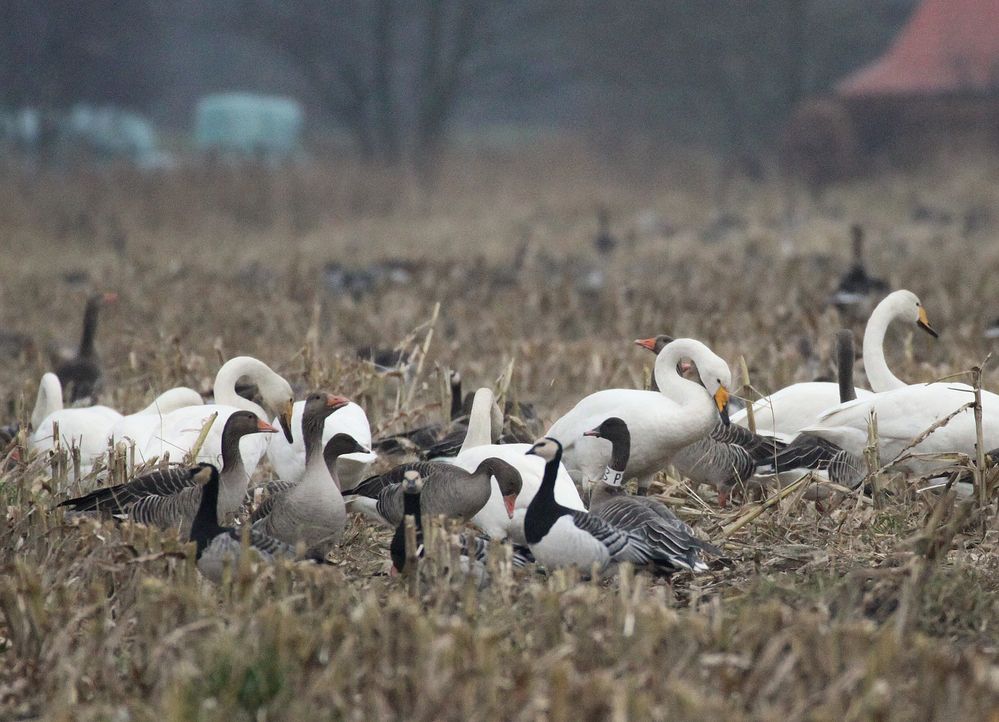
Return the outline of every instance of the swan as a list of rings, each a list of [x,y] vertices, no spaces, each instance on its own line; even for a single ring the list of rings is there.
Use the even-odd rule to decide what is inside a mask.
[[[203,405],[203,399],[197,391],[186,387],[175,387],[157,396],[148,406],[137,412],[123,417],[112,427],[110,435],[114,443],[145,443],[151,437],[162,433],[163,416],[179,409]]]
[[[660,392],[625,389],[610,389],[596,392],[584,398],[571,410],[552,425],[545,435],[559,441],[563,447],[563,462],[570,473],[577,473],[585,482],[601,478],[610,454],[610,442],[583,435],[611,416],[619,417],[627,424],[631,434],[631,452],[625,478],[638,477],[640,490],[647,490],[655,473],[666,467],[675,452],[709,434],[715,426],[721,412],[723,421],[727,421],[727,406],[731,377],[728,365],[705,345],[693,339],[678,339],[666,345],[656,358],[654,373]],[[680,360],[691,360],[696,366],[703,385],[682,378],[676,370]]]
[[[973,457],[976,452],[976,427],[972,408],[959,409],[973,400],[973,388],[967,384],[937,382],[905,386],[838,405],[822,413],[817,420],[802,429],[801,433],[829,441],[844,451],[861,458],[868,443],[868,427],[872,413],[876,416],[878,436],[879,463],[884,465],[898,457],[914,440],[950,414],[957,412],[948,422],[935,429],[909,450],[914,454],[963,453]],[[985,449],[999,447],[999,395],[982,391],[983,428]],[[933,475],[950,462],[928,459],[909,458],[897,467],[916,475]]]
[[[222,431],[229,416],[237,410],[252,411],[263,421],[269,418],[267,411],[259,405],[238,395],[235,389],[236,382],[243,377],[248,377],[257,385],[263,402],[272,411],[281,410],[280,423],[286,436],[290,433],[290,414],[294,394],[288,382],[264,363],[252,357],[240,356],[229,360],[219,369],[214,382],[214,403],[180,408],[159,417],[160,424],[145,440],[136,439],[136,454],[143,462],[168,453],[177,461],[190,451],[201,434],[204,425],[214,414],[218,414],[206,436],[195,460],[220,465],[222,453]],[[239,449],[247,475],[251,476],[268,446],[267,439],[258,435],[249,435],[240,440]]]
[[[527,452],[534,445],[525,443],[503,444],[492,443],[493,418],[496,407],[492,390],[482,387],[475,392],[465,441],[459,453],[453,458],[439,460],[454,464],[472,473],[487,458],[497,458],[513,466],[521,475],[521,490],[516,499],[512,516],[508,512],[498,481],[492,479],[490,497],[486,504],[472,519],[472,523],[492,539],[501,540],[508,537],[517,544],[526,545],[524,522],[527,508],[540,487],[545,471],[545,461],[536,456],[528,456]],[[586,508],[574,483],[564,466],[559,465],[555,485],[555,499],[562,505],[579,511]]]
[[[916,323],[918,327],[937,338],[937,334],[929,322],[925,309],[915,294],[905,289],[890,294],[875,307],[866,326],[863,343],[864,367],[874,392],[858,388],[854,391],[858,398],[866,398],[877,392],[905,386],[888,368],[884,353],[884,336],[892,320],[905,320]],[[835,382],[805,382],[793,384],[755,402],[753,406],[757,430],[791,437],[813,421],[824,411],[840,404],[840,388]],[[748,427],[748,413],[744,410],[733,415],[731,422]]]
[[[49,415],[63,408],[63,401],[61,383],[56,374],[49,372],[44,374],[40,382],[35,404],[30,418],[31,428],[36,431]]]
[[[306,470],[306,454],[302,423],[305,401],[300,399],[292,405],[289,426],[292,441],[285,436],[277,435],[271,440],[267,448],[267,457],[279,479],[292,482],[301,480]],[[322,438],[324,447],[336,434],[349,434],[359,445],[371,450],[371,430],[365,411],[356,403],[350,402],[336,410],[326,418]],[[352,488],[362,479],[366,470],[378,458],[375,453],[369,451],[343,454],[335,461],[336,476],[342,488]],[[276,417],[272,423],[276,425],[280,422]]]

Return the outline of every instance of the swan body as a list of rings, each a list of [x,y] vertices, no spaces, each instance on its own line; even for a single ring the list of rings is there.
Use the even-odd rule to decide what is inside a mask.
[[[282,480],[294,482],[302,479],[306,469],[305,450],[302,429],[302,420],[305,401],[297,401],[292,405],[291,424],[293,441],[289,444],[286,438],[280,434],[271,439],[266,451],[269,460],[277,476]],[[332,413],[325,421],[322,439],[323,446],[338,433],[347,434],[365,448],[371,449],[371,429],[365,412],[357,403],[351,402]],[[342,454],[335,463],[336,476],[343,488],[352,488],[362,479],[366,470],[378,457],[372,452]],[[273,423],[278,424],[276,417]]]
[[[162,421],[165,415],[182,408],[204,405],[203,399],[197,391],[186,387],[175,387],[159,395],[145,408],[135,413],[122,417],[112,428],[110,434],[115,444],[122,442],[126,444],[137,443],[146,443],[153,435],[162,435]]]
[[[80,471],[83,476],[89,473],[97,459],[105,455],[108,449],[108,439],[112,427],[123,418],[120,413],[108,407],[98,405],[89,407],[71,408],[63,408],[50,413],[35,429],[28,441],[29,448],[39,452],[46,452],[55,448],[54,425],[58,424],[61,448],[68,450],[75,445],[80,449]]]
[[[702,343],[692,339],[677,339],[665,346],[656,358],[655,375],[660,392],[628,389],[612,389],[599,391],[584,398],[571,410],[552,425],[545,436],[559,440],[564,450],[562,461],[569,472],[588,482],[600,478],[610,457],[611,445],[605,440],[583,435],[611,416],[623,419],[631,433],[631,452],[624,478],[638,477],[640,488],[647,488],[654,474],[667,466],[671,457],[682,448],[707,435],[717,424],[720,412],[726,408],[731,377],[727,364]],[[704,385],[682,378],[677,372],[677,364],[684,359],[694,361]]]

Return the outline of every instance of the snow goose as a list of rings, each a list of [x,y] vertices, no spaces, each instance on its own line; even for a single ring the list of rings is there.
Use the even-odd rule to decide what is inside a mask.
[[[220,474],[214,466],[202,463],[192,468],[191,481],[200,492],[198,506],[189,530],[189,539],[196,544],[196,563],[201,574],[214,583],[219,584],[223,581],[226,565],[233,569],[246,549],[252,550],[261,561],[271,563],[278,558],[294,559],[297,551],[291,546],[251,528],[244,531],[221,525],[218,520],[219,516],[218,504],[220,487]],[[311,563],[327,563],[320,558],[307,558]],[[247,534],[247,546],[242,545],[242,533]]]
[[[323,429],[327,418],[350,402],[346,398],[322,392],[314,392],[306,399],[301,424],[305,448],[306,462],[305,472],[298,482],[271,497],[265,508],[254,515],[254,529],[293,545],[303,542],[311,555],[324,556],[340,541],[346,524],[346,510],[343,496],[326,462],[323,443]],[[367,449],[347,434],[337,434],[326,444],[331,450],[330,460],[343,453]]]
[[[792,436],[814,420],[820,413],[839,404],[840,393],[838,384],[831,382],[806,382],[791,385],[755,402],[753,406],[757,430]],[[915,294],[905,289],[889,294],[873,311],[866,327],[863,344],[865,370],[875,393],[906,385],[891,373],[885,360],[883,345],[886,331],[892,321],[898,319],[912,322],[935,338],[937,334],[929,323],[925,309]],[[748,425],[748,416],[744,410],[732,416],[733,423],[744,426]],[[857,388],[855,392],[858,398],[869,397],[873,392]]]
[[[145,439],[136,439],[137,458],[145,462],[168,453],[176,460],[189,453],[201,435],[206,423],[217,414],[203,441],[196,459],[217,465],[221,463],[222,450],[221,443],[224,425],[229,416],[239,410],[250,411],[262,419],[272,418],[263,407],[238,395],[236,391],[236,382],[242,377],[249,377],[258,387],[264,405],[273,411],[281,410],[279,421],[286,437],[290,437],[290,420],[293,392],[288,382],[264,363],[252,357],[240,356],[229,360],[219,369],[214,382],[214,403],[184,407],[162,415],[156,429]],[[251,475],[268,447],[268,439],[264,437],[246,437],[240,443],[239,449],[245,469]]]
[[[618,563],[627,561],[641,566],[649,562],[651,554],[639,538],[593,514],[563,506],[555,500],[555,484],[562,454],[562,445],[556,438],[544,437],[531,446],[526,454],[538,456],[545,461],[545,470],[540,488],[528,507],[524,524],[526,541],[537,562],[548,568],[575,567],[587,574],[595,569],[599,573]]]
[[[88,299],[84,311],[82,335],[76,356],[58,364],[55,370],[70,403],[86,399],[93,399],[101,387],[102,371],[95,343],[98,319],[101,306],[106,303],[114,303],[118,295],[112,292],[92,294]]]
[[[421,495],[422,512],[429,517],[443,516],[467,521],[472,520],[490,500],[494,477],[501,494],[508,519],[513,515],[516,499],[521,490],[523,483],[520,472],[510,464],[498,458],[491,457],[482,460],[471,473],[458,466],[442,462],[415,462],[398,466],[383,475],[370,477],[344,494],[349,498],[348,507],[351,511],[358,512],[390,527],[396,527],[403,516],[403,495],[402,480],[407,472],[416,471],[421,475],[424,484]]]
[[[593,483],[593,490],[590,501],[590,513],[620,529],[627,531],[639,539],[648,550],[650,561],[657,569],[669,574],[682,570],[703,571],[707,569],[699,554],[708,546],[696,537],[692,529],[675,515],[665,504],[648,497],[636,497],[626,494],[622,486],[630,452],[630,434],[626,423],[618,417],[611,417],[584,435],[605,439],[611,443],[610,460],[601,478]]]
[[[640,490],[647,490],[655,473],[664,468],[677,451],[710,433],[720,418],[727,423],[727,408],[731,375],[726,363],[701,342],[691,339],[677,339],[666,345],[657,357],[654,373],[661,392],[626,389],[608,389],[588,395],[549,428],[547,435],[563,444],[566,469],[586,480],[596,479],[603,473],[608,451],[601,441],[582,435],[606,418],[616,416],[625,420],[631,432],[631,453],[626,473],[628,477],[638,477]],[[690,360],[697,366],[701,384],[681,378],[676,367],[683,360]]]
[[[189,529],[201,501],[201,486],[194,481],[203,465],[189,467],[177,466],[150,471],[126,483],[97,490],[81,497],[67,500],[58,505],[74,512],[96,512],[119,517],[126,516],[133,521],[163,528],[179,528],[182,533]],[[249,477],[239,452],[239,441],[246,436],[259,433],[276,433],[276,429],[249,411],[236,411],[227,418],[222,433],[222,468],[219,476],[221,488],[218,494],[218,514],[222,517],[220,523],[238,510],[245,494]]]

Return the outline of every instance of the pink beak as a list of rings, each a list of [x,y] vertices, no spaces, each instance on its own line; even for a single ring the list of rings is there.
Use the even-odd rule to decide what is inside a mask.
[[[514,512],[516,499],[516,495],[508,495],[503,497],[504,503],[508,516],[508,518],[512,518]]]

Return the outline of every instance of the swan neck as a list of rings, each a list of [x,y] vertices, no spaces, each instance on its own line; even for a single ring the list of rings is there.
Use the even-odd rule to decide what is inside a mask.
[[[905,382],[896,377],[888,367],[884,352],[884,340],[889,324],[899,314],[890,297],[884,300],[874,309],[866,327],[863,342],[863,357],[864,367],[871,389],[877,393],[906,386]]]
[[[227,362],[219,369],[213,387],[215,403],[253,412],[261,419],[267,419],[267,414],[263,408],[254,402],[244,398],[236,392],[236,384],[239,379],[245,376],[255,381],[260,379],[266,367],[263,363],[248,357],[238,357]]]
[[[48,415],[63,408],[62,391],[58,377],[51,373],[45,373],[41,379],[35,405],[32,412],[30,421],[33,429],[37,429]]]
[[[492,428],[492,408],[494,404],[492,391],[487,388],[480,388],[474,395],[465,439],[459,453],[475,447],[487,445],[493,443]]]

